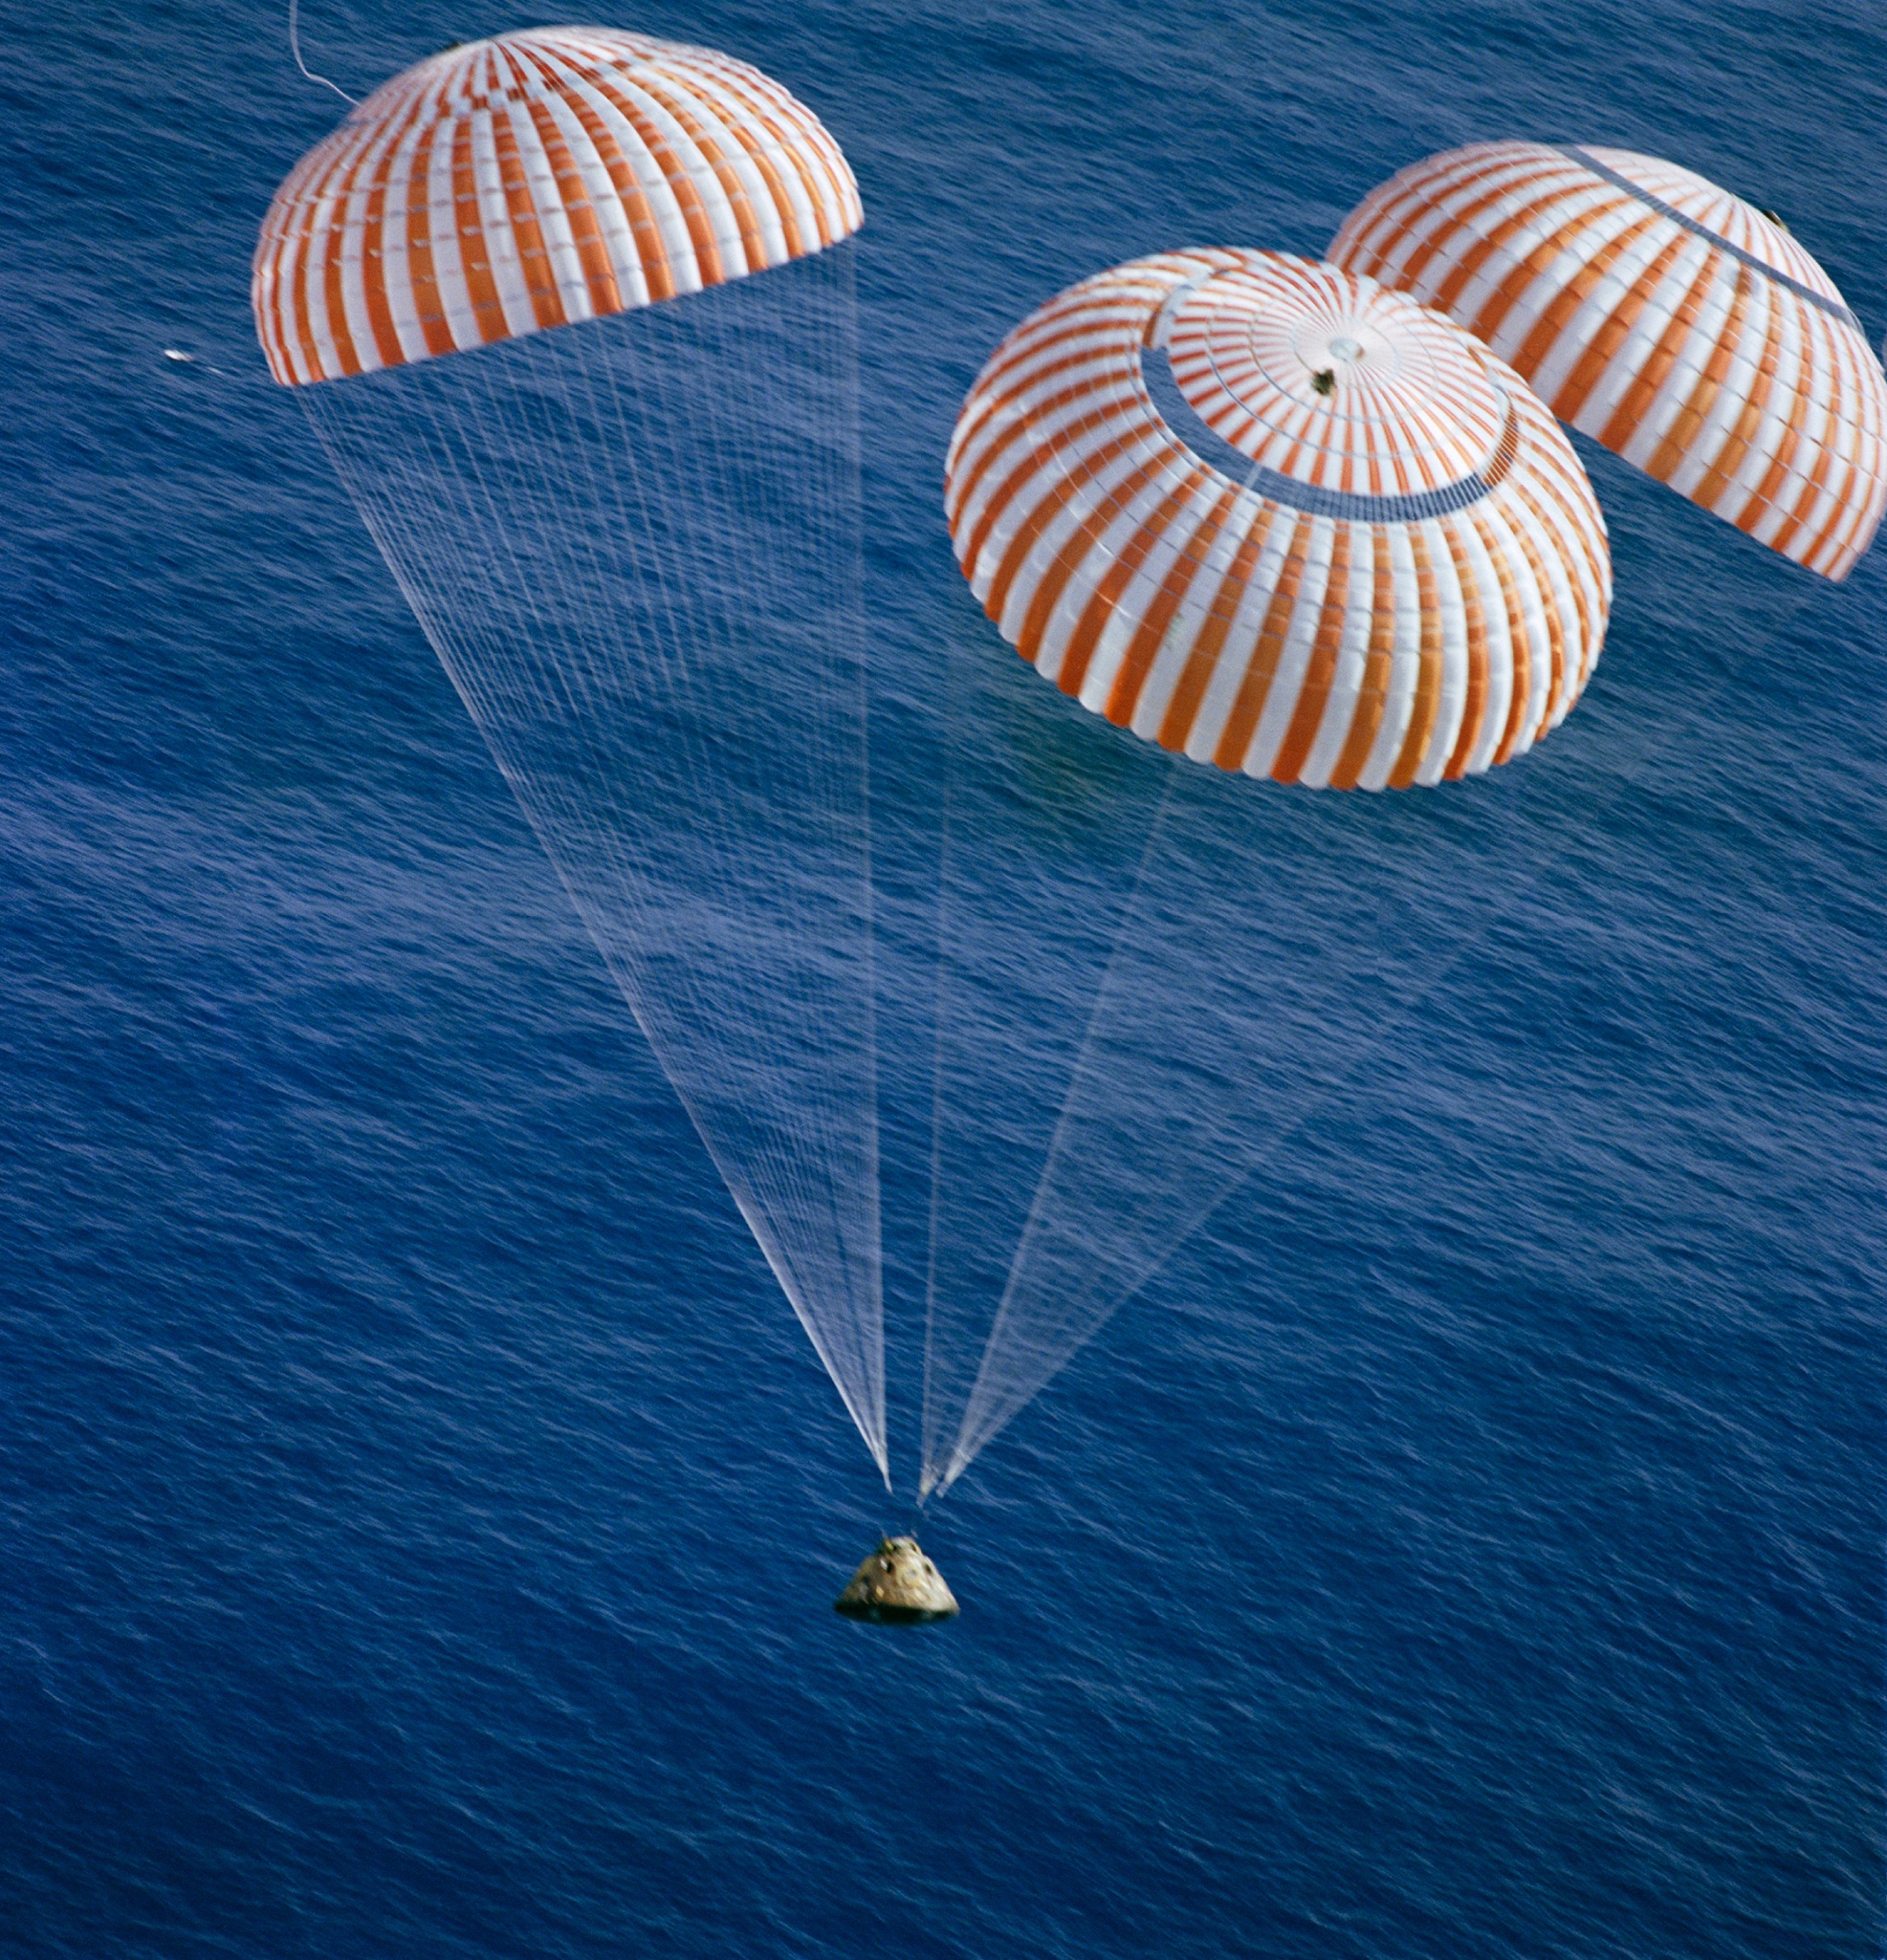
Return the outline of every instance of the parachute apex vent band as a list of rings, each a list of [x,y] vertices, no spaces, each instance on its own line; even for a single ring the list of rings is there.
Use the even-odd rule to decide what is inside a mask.
[[[1518,438],[1510,409],[1498,443],[1485,467],[1441,487],[1402,496],[1379,496],[1313,487],[1258,462],[1247,460],[1199,417],[1178,389],[1163,358],[1148,351],[1142,355],[1142,377],[1155,406],[1168,428],[1203,460],[1244,487],[1285,508],[1372,524],[1413,522],[1469,507],[1495,489],[1517,451]],[[1324,369],[1311,377],[1311,387],[1319,395],[1335,392],[1335,380],[1328,392],[1321,386]]]
[[[1664,218],[1860,332],[1860,322],[1837,294],[1813,287],[1781,270],[1761,254],[1725,237],[1612,167],[1593,151],[1574,145],[1561,145],[1561,152],[1607,182],[1623,190]],[[1759,209],[1758,214],[1780,231],[1786,230],[1775,213]]]

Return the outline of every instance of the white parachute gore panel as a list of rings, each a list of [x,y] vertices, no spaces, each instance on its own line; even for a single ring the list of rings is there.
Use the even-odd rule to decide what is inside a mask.
[[[1777,220],[1680,165],[1622,150],[1502,140],[1474,145],[1416,163],[1368,195],[1343,224],[1331,247],[1331,259],[1436,306],[1513,365],[1562,420],[1786,557],[1832,579],[1844,578],[1872,539],[1887,503],[1887,377],[1832,280]]]
[[[690,293],[817,252],[857,230],[864,215],[850,165],[815,115],[758,70],[719,52],[604,28],[535,27],[450,49],[387,82],[297,165],[271,204],[255,254],[252,295],[259,337],[277,381],[304,384],[415,362]]]
[[[1195,761],[1314,787],[1401,788],[1474,774],[1523,753],[1567,714],[1592,673],[1609,613],[1610,569],[1604,521],[1581,465],[1550,416],[1515,373],[1443,318],[1357,274],[1276,253],[1202,249],[1145,258],[1082,281],[1037,310],[993,354],[960,411],[947,461],[946,509],[958,559],[988,615],[1024,658],[1094,712]]]

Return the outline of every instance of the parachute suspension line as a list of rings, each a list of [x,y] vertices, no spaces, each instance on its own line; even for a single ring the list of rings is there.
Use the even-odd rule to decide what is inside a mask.
[[[857,885],[854,899],[860,933],[861,977],[860,1001],[865,1071],[857,1114],[874,1165],[879,1145],[876,1091],[875,967],[872,934],[871,844],[868,693],[862,627],[863,588],[860,442],[856,410],[858,394],[855,248],[848,244],[831,249],[825,268],[840,289],[840,303],[822,315],[826,331],[818,344],[820,370],[838,379],[827,396],[837,403],[837,420],[815,449],[831,479],[816,508],[852,511],[855,519],[844,534],[820,539],[820,557],[838,574],[840,602],[831,618],[845,631],[843,646],[820,638],[820,648],[830,645],[835,663],[825,682],[856,736],[842,753],[830,719],[816,720],[811,733],[827,750],[811,778],[830,794],[827,820],[836,833],[849,824],[855,829]],[[865,1194],[869,1212],[852,1228],[870,1250],[875,1301],[880,1287],[879,1190],[875,1179]],[[763,427],[769,405],[754,365],[741,363],[738,369],[748,392],[744,425],[753,431]],[[884,1353],[881,1320],[870,1356],[881,1446],[884,1421]],[[783,486],[776,477],[767,485],[777,495]],[[879,1465],[889,1483],[888,1460]]]
[[[1155,815],[1173,781],[1167,757],[1070,717],[1059,695],[1043,695],[1021,662],[991,662],[984,644],[953,637],[944,647],[944,727],[981,730],[978,742],[948,741],[941,774],[929,1214],[926,1263],[920,1498],[935,1488],[963,1413],[1057,1117]]]
[[[308,68],[302,55],[298,37],[298,0],[288,0],[288,33],[293,57],[302,75],[309,81],[328,87],[352,106],[357,106],[357,101],[331,80],[314,73]]]
[[[842,598],[830,623],[850,624],[850,644],[833,648],[839,667],[820,678],[853,726],[850,764],[839,754],[828,718],[816,717],[801,727],[814,768],[796,789],[825,794],[820,826],[836,835],[848,822],[857,833],[859,887],[852,904],[860,938],[861,984],[855,1006],[865,1050],[855,1111],[867,1155],[876,1162],[876,1121],[869,928],[870,908],[862,648],[856,630],[860,543],[855,524],[844,536],[816,539],[817,557],[840,571]],[[829,1172],[807,1189],[803,1177],[790,1176],[778,1201],[819,1210],[824,1193],[825,1226],[858,1245],[872,1260],[872,1336],[865,1353],[840,1354],[830,1329],[806,1303],[806,1293],[781,1278],[834,1376],[865,1376],[880,1450],[883,1444],[883,1353],[878,1301],[876,1184],[865,1189],[866,1215],[850,1221],[830,1218],[832,1194],[845,1186]],[[840,318],[828,309],[815,372],[841,374],[838,433],[825,430],[812,456],[835,480],[837,492],[815,500],[815,509],[856,510],[858,500],[856,423],[850,411],[855,378],[855,274],[850,250],[837,252],[820,271],[842,288]],[[727,562],[751,573],[768,573],[778,591],[770,607],[775,617],[792,600],[777,574],[792,559],[794,540],[781,506],[785,476],[761,472],[753,506],[776,520],[777,549],[756,554],[741,550],[742,539],[729,537]],[[761,396],[761,365],[730,345],[728,369],[741,398],[730,426],[749,433],[765,428],[777,407],[776,391]],[[686,496],[691,463],[673,443],[663,454],[668,468],[663,500]],[[830,920],[801,908],[799,931],[814,945],[830,933]],[[761,761],[785,756],[773,742],[762,741],[756,752]],[[795,318],[792,345],[810,344],[804,323]],[[814,1140],[810,1124],[800,1122],[801,1136],[810,1150]],[[801,651],[818,654],[828,643],[821,638]]]
[[[854,268],[839,250],[679,303],[387,376],[304,390],[311,417],[449,674],[480,729],[887,1480],[862,662]],[[433,416],[382,414],[387,387],[419,383]]]
[[[855,513],[844,534],[816,540],[819,559],[839,574],[839,603],[830,609],[830,624],[847,628],[845,644],[822,636],[811,650],[831,656],[820,682],[852,733],[849,742],[839,742],[838,717],[815,717],[808,726],[811,788],[827,796],[822,825],[834,835],[855,833],[856,887],[851,903],[858,931],[860,971],[855,1007],[865,1051],[855,1111],[865,1153],[876,1163],[875,1045],[870,938],[870,841],[864,657],[858,611],[862,593],[862,542],[855,517],[859,507],[859,456],[856,419],[855,268],[850,249],[835,251],[820,271],[840,288],[842,305],[815,316],[825,330],[815,343],[801,327],[793,335],[795,344],[818,346],[817,371],[840,382],[827,393],[839,404],[837,427],[825,431],[813,453],[830,481],[814,508]],[[882,1472],[889,1479],[884,1449],[883,1341],[879,1295],[877,1189],[875,1180],[863,1189],[864,1215],[828,1224],[871,1261],[872,1324],[868,1352],[836,1362],[840,1372],[867,1376]],[[775,399],[762,387],[760,365],[736,357],[732,365],[745,396],[733,426],[752,432],[765,427]],[[782,548],[761,562],[776,576],[791,561],[791,525],[780,505],[786,480],[776,473],[761,477],[761,505],[779,514]],[[830,922],[803,912],[801,929],[814,944],[830,934]],[[849,1187],[842,1179],[828,1175],[809,1196],[815,1203]],[[819,1330],[815,1344],[828,1352],[830,1336]],[[791,603],[785,587],[775,608]]]
[[[939,1246],[944,1164],[943,1109],[946,1089],[946,1065],[953,1037],[950,1018],[952,996],[948,982],[953,932],[952,840],[957,790],[955,745],[947,744],[939,830],[937,950],[933,986],[932,1112],[920,1434],[921,1461],[918,1500],[921,1507],[935,1485],[933,1467],[945,1417],[938,1391],[939,1298]],[[944,729],[956,727],[959,711],[958,662],[947,649]]]
[[[988,1444],[1238,1190],[1266,1165],[1385,1050],[1449,974],[1541,884],[1577,840],[1549,831],[1478,923],[1471,923],[1410,976],[1336,1069],[1272,1111],[1262,1135],[1249,1135],[1235,1100],[1170,1155],[1166,1178],[1134,1184],[1139,1202],[1115,1221],[1093,1198],[1056,1177],[1067,1133],[1080,1125],[1091,1146],[1118,1126],[1105,1106],[1106,1075],[1084,1068],[1090,1052],[1103,1041],[1126,1042],[1126,1029],[1102,1027],[1111,1007],[1129,1012],[1136,989],[1114,985],[1096,996],[1081,1077],[1072,1084],[1031,1215],[954,1447],[940,1473],[926,1465],[927,1492],[944,1494]],[[1612,778],[1622,791],[1635,785],[1652,765],[1693,734],[1752,658],[1786,635],[1821,588],[1804,580],[1804,587],[1763,640],[1745,647],[1702,696],[1672,721],[1648,726]],[[1321,1028],[1354,982],[1348,973],[1291,1014],[1293,1024]],[[1061,1244],[1043,1248],[1035,1228],[1053,1209],[1068,1217]],[[1138,886],[1119,944],[1143,921],[1143,884]],[[1117,1224],[1111,1248],[1096,1248],[1092,1236],[1103,1222]],[[1239,1076],[1234,1058],[1219,1056],[1220,1068]],[[1084,1090],[1095,1107],[1077,1106]]]
[[[594,908],[590,908],[590,905],[584,905],[584,909],[590,917],[590,923],[593,925],[598,925],[598,922],[594,916]],[[762,1241],[768,1243],[768,1249],[771,1253],[774,1249],[774,1243],[768,1239],[768,1235],[762,1230]],[[742,1209],[748,1214],[748,1217],[752,1217],[752,1208],[746,1204],[742,1204]],[[733,1182],[737,1194],[741,1190],[741,1183],[738,1177],[734,1179]],[[556,444],[550,447],[550,455],[558,455],[561,452],[556,448]],[[782,1280],[788,1280],[788,1283],[791,1283],[789,1276],[782,1272]],[[663,1048],[663,1043],[657,1040],[657,1046],[658,1046],[658,1051]],[[725,1163],[725,1159],[721,1159],[721,1162],[723,1162],[723,1168],[730,1168]],[[658,1033],[658,1031],[654,1031],[654,1029],[651,1029],[651,1033]],[[827,1354],[827,1358],[833,1358],[830,1354]],[[578,898],[582,898],[582,894],[578,894]],[[645,1025],[647,1025],[647,1015],[645,1015]],[[553,707],[559,705],[558,704],[553,704]],[[696,1111],[699,1116],[701,1111]],[[708,1140],[713,1140],[711,1136]],[[705,1124],[702,1127],[706,1127]],[[719,1156],[719,1152],[717,1155]]]
[[[1138,917],[1141,891],[1163,833],[1182,765],[1178,758],[1168,758],[1165,767],[1165,784],[1141,849],[1121,921],[1091,1006],[1081,1044],[1011,1270],[1024,1265],[1039,1227],[1043,1199],[1066,1145],[1071,1111],[1092,1068],[1096,1031],[1101,1022],[1117,979],[1121,953],[1131,923]],[[1005,1293],[998,1314],[1007,1307],[1013,1289],[1012,1285]]]
[[[881,1473],[891,1489],[886,1425],[885,1354],[882,1308],[882,1219],[878,1169],[880,1149],[877,1039],[875,847],[872,804],[870,690],[865,620],[862,387],[857,302],[857,247],[847,241],[828,249],[830,272],[839,288],[836,303],[824,313],[825,331],[820,347],[820,371],[828,376],[828,397],[836,402],[835,439],[820,451],[829,460],[830,483],[819,507],[851,514],[840,536],[830,540],[830,562],[840,573],[840,603],[833,620],[845,643],[834,649],[840,670],[835,679],[835,699],[847,703],[857,734],[851,810],[857,826],[858,910],[863,971],[861,998],[865,1077],[858,1115],[873,1175],[862,1193],[865,1213],[857,1227],[870,1259],[875,1335],[868,1359]],[[838,754],[819,778],[832,784],[835,800],[847,774],[846,757]],[[835,825],[843,824],[843,812],[834,810]]]
[[[836,574],[838,603],[827,607],[830,632],[800,650],[825,660],[820,685],[837,707],[837,714],[815,717],[801,729],[812,767],[800,786],[825,798],[818,815],[821,831],[855,836],[856,884],[851,904],[859,935],[860,985],[854,1007],[863,1045],[863,1069],[855,1111],[866,1155],[876,1165],[877,1128],[870,881],[867,707],[860,607],[862,603],[862,539],[856,520],[813,541],[819,562]],[[825,391],[838,411],[812,449],[808,480],[825,484],[812,508],[857,513],[860,500],[857,415],[855,249],[843,245],[822,256],[817,277],[832,281],[840,302],[793,320],[792,344],[815,348],[813,370],[839,383]],[[869,1352],[845,1361],[832,1353],[831,1332],[803,1312],[808,1332],[835,1373],[867,1374],[882,1472],[890,1480],[884,1446],[884,1363],[879,1293],[878,1190],[875,1181],[863,1190],[864,1210],[857,1218],[828,1219],[828,1228],[859,1247],[871,1260],[873,1316]],[[738,538],[730,539],[731,562],[768,575],[776,614],[798,603],[782,571],[794,562],[796,529],[784,472],[761,472],[753,503],[780,538],[780,549],[756,559],[741,554]],[[777,390],[766,386],[764,367],[729,346],[729,369],[741,403],[729,426],[753,437],[778,411]],[[847,1184],[829,1175],[794,1194],[800,1202],[830,1210],[832,1197]],[[801,911],[801,930],[814,945],[830,937],[830,921],[817,905]],[[670,495],[684,489],[682,458],[676,450]],[[761,757],[784,759],[784,751],[766,741]],[[851,736],[840,741],[841,721]]]
[[[942,1460],[942,1438],[933,1441],[927,1416],[924,1460],[920,1489],[923,1496],[945,1492],[988,1439],[975,1440],[980,1411],[993,1400],[1000,1406],[1000,1388],[988,1381],[993,1361],[1007,1355],[1008,1344],[1004,1337],[1017,1273],[1023,1269],[1036,1235],[1044,1202],[1063,1150],[1079,1089],[1092,1065],[1096,1032],[1116,980],[1120,953],[1139,908],[1141,889],[1163,832],[1184,762],[1170,756],[1165,762],[1165,780],[1136,864],[1126,904],[1089,1012],[1086,1029],[996,1315],[948,1460]],[[927,1342],[925,1386],[929,1386],[929,1353]]]

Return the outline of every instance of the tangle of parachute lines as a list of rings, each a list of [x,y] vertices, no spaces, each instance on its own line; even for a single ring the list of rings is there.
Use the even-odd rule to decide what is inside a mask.
[[[257,307],[265,349],[298,393],[337,470],[567,889],[881,1470],[887,1475],[860,561],[855,271],[856,192],[831,140],[784,91],[726,57],[589,30],[540,30],[452,52],[387,86],[337,135],[351,163],[310,156],[284,189],[258,252]],[[451,214],[471,202],[485,230],[444,276]],[[349,224],[403,244],[402,266],[364,254]]]
[[[1409,858],[1351,834],[1342,858],[1314,867],[1302,849],[1266,859],[1267,875],[1295,874],[1264,892],[1229,882],[1254,842],[1253,827],[1221,799],[1162,798],[1107,962],[988,1334],[958,1367],[974,1371],[957,1430],[926,1455],[925,1491],[940,1494],[1215,1214],[1352,1084],[1362,1081],[1441,986],[1529,900],[1571,852],[1595,836],[1656,765],[1693,738],[1752,658],[1786,635],[1816,593],[1805,586],[1761,642],[1746,642],[1730,664],[1674,718],[1642,727],[1616,746],[1604,771],[1605,798],[1582,804],[1574,822],[1495,815],[1462,832],[1466,847],[1429,851],[1418,884],[1475,871],[1497,851],[1501,879],[1491,896],[1452,889],[1419,911],[1419,942],[1412,955],[1388,958],[1377,942],[1383,918],[1413,906],[1391,895],[1411,881]],[[1186,953],[1207,921],[1220,966],[1208,971]]]

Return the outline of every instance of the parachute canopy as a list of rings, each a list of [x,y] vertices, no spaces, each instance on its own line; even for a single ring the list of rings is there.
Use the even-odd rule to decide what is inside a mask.
[[[261,342],[277,381],[298,385],[400,365],[647,305],[811,254],[857,230],[863,217],[855,180],[838,146],[811,111],[756,68],[717,52],[606,29],[553,26],[459,46],[402,72],[361,102],[343,126],[306,155],[277,193],[263,228],[254,267],[253,299]]]
[[[1871,540],[1887,502],[1887,378],[1833,281],[1778,222],[1692,171],[1633,152],[1513,140],[1472,145],[1417,162],[1370,194],[1347,219],[1329,249],[1332,261],[1395,287],[1446,313],[1514,366],[1564,421],[1786,557],[1834,580],[1844,578]]]
[[[1598,658],[1610,603],[1610,566],[1604,521],[1584,470],[1563,432],[1520,378],[1446,319],[1356,273],[1277,253],[1205,249],[1146,257],[1081,281],[1037,310],[993,354],[960,411],[947,462],[946,508],[958,560],[990,617],[1026,659],[1092,712],[1199,762],[1315,787],[1400,788],[1477,773],[1530,749],[1576,702]]]

